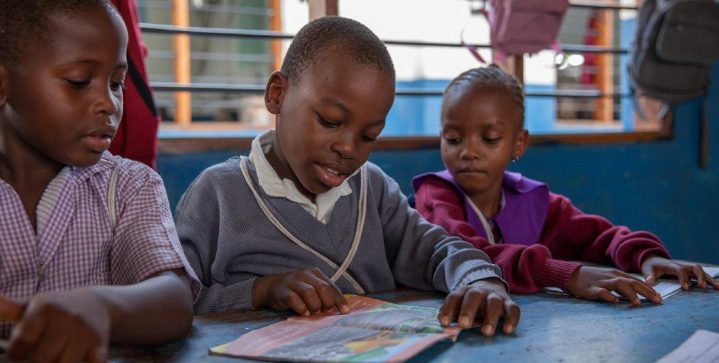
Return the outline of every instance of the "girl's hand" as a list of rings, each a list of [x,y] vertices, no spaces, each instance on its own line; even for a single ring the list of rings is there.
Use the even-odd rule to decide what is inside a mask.
[[[290,309],[300,315],[305,316],[323,311],[329,311],[336,307],[343,314],[349,313],[350,309],[342,293],[336,285],[317,268],[281,274],[265,276],[257,279],[252,287],[252,303],[255,308],[265,307],[266,306],[276,310],[283,310]]]
[[[568,289],[570,293],[581,298],[593,300],[602,300],[614,303],[618,302],[619,298],[610,292],[615,291],[629,299],[634,307],[641,304],[637,294],[639,294],[658,304],[661,303],[661,295],[652,288],[649,284],[617,269],[582,266],[571,275],[568,285]]]
[[[7,321],[17,321],[8,343],[7,354],[13,359],[37,362],[105,362],[108,358],[111,316],[106,304],[90,289],[37,294],[26,304],[21,304],[0,298],[0,319]]]
[[[715,281],[712,277],[705,272],[700,264],[695,263],[672,260],[656,256],[652,256],[642,261],[641,270],[648,284],[654,284],[656,280],[665,275],[668,275],[677,277],[683,290],[688,290],[689,286],[690,278],[697,278],[699,288],[713,287],[719,290],[719,282]]]
[[[507,294],[504,284],[498,278],[479,281],[467,286],[458,289],[448,294],[440,310],[438,318],[442,326],[447,326],[456,318],[461,328],[470,328],[476,319],[482,319],[481,332],[484,336],[492,336],[496,330],[500,317],[504,317],[503,330],[505,334],[513,334],[520,318],[520,308]]]

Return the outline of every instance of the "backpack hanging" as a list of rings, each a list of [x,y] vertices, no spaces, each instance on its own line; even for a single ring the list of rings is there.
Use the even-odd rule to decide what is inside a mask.
[[[553,49],[558,50],[558,44],[556,40],[565,14],[569,6],[569,0],[486,0],[484,8],[480,9],[479,13],[484,14],[489,22],[490,28],[491,46],[495,53],[500,58],[507,56],[536,53],[545,49]],[[489,2],[489,8],[485,7]]]
[[[633,93],[637,92],[650,97],[670,104],[690,99],[704,94],[708,88],[712,66],[719,58],[719,6],[712,0],[646,0],[639,10],[636,35],[628,64],[628,73]],[[705,105],[702,105],[702,118],[700,122],[700,142],[699,163],[702,168],[708,164],[708,118]],[[637,108],[637,112],[641,115],[641,109]]]

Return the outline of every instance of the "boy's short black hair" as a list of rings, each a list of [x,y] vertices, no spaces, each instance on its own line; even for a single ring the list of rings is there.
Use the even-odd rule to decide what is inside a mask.
[[[395,77],[395,72],[393,62],[385,45],[369,28],[357,21],[347,18],[335,16],[330,16],[317,19],[305,25],[295,36],[285,56],[281,70],[289,79],[297,79],[301,72],[321,59],[327,49],[334,47],[349,55],[360,64],[373,66]]]
[[[121,18],[110,0],[0,0],[0,63],[5,65],[17,62],[21,59],[23,49],[29,44],[47,39],[48,31],[49,16],[57,12],[68,13],[78,12],[93,7],[100,7],[106,9],[109,13]]]

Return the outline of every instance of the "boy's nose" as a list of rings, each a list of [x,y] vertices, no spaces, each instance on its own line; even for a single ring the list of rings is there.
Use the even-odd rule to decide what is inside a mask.
[[[118,112],[122,104],[121,96],[119,97],[114,95],[111,89],[107,88],[104,92],[100,92],[99,96],[93,106],[93,114],[101,114],[112,115]]]
[[[336,152],[344,159],[355,159],[357,151],[357,146],[355,141],[350,138],[344,138],[339,140],[332,144],[332,150]]]

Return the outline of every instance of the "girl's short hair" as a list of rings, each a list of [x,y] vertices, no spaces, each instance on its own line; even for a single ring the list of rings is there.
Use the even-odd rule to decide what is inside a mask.
[[[457,92],[463,92],[470,88],[480,88],[495,89],[506,92],[513,100],[520,114],[521,127],[524,128],[524,115],[525,111],[524,100],[524,92],[522,86],[516,77],[502,70],[496,64],[492,64],[487,67],[470,69],[464,72],[452,80],[447,87],[445,91],[445,95]]]

